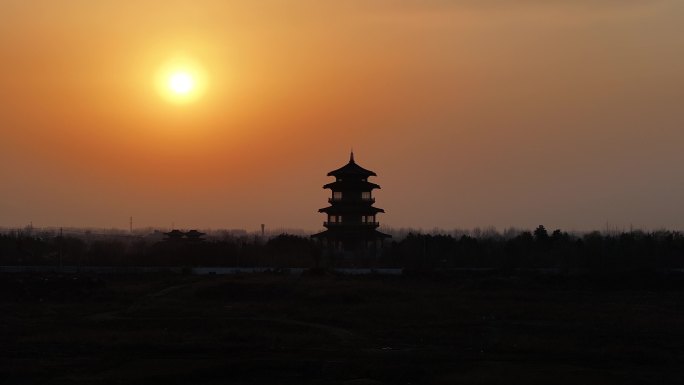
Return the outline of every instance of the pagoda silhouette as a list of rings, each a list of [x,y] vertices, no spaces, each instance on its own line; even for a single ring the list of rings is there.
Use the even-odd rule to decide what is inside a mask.
[[[328,200],[330,206],[317,210],[328,215],[323,225],[328,230],[312,235],[311,237],[322,241],[330,253],[341,254],[374,255],[382,244],[383,239],[392,237],[377,230],[379,224],[376,218],[377,213],[384,213],[383,209],[374,207],[375,200],[372,195],[372,190],[381,188],[378,184],[368,182],[368,178],[377,174],[356,164],[353,152],[351,152],[349,163],[338,169],[331,171],[326,175],[335,177],[335,181],[324,185],[323,188],[332,190],[332,195]]]

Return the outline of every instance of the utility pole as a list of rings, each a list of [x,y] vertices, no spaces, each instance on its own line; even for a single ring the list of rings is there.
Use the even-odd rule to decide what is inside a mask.
[[[265,235],[265,224],[261,224],[261,235],[263,239]]]
[[[58,253],[58,267],[61,271],[62,265],[63,243],[63,229],[64,228],[60,227]]]
[[[134,217],[130,216],[129,223],[129,228],[131,235],[133,232],[133,218]]]

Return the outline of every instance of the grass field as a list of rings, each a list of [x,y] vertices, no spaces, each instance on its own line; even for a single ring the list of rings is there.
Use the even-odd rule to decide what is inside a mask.
[[[0,384],[470,384],[608,384],[681,383],[684,378],[684,286],[675,278],[606,283],[596,279],[571,279],[560,277],[476,275],[453,277],[404,277],[286,276],[259,274],[239,276],[214,276],[148,275],[115,277],[6,274],[0,277]]]

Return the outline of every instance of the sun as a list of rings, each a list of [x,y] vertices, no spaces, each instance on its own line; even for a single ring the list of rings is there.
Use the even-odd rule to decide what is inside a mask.
[[[160,66],[155,76],[155,80],[156,88],[160,96],[165,100],[174,104],[184,104],[197,101],[205,94],[208,87],[208,78],[207,73],[204,68],[198,61],[186,56],[177,56],[168,60]]]
[[[193,77],[187,72],[180,71],[172,74],[171,75],[168,80],[168,86],[171,90],[173,92],[177,94],[186,94],[192,91],[195,85]]]

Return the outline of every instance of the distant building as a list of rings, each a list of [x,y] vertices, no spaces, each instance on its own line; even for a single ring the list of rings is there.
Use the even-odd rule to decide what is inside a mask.
[[[186,238],[188,239],[199,240],[203,240],[202,237],[202,236],[206,235],[206,234],[193,229],[185,233]]]
[[[194,230],[192,230],[185,232],[175,229],[169,232],[163,234],[165,235],[164,241],[203,241],[204,239],[202,237],[207,234]]]
[[[331,171],[326,175],[335,177],[335,181],[324,185],[323,189],[330,189],[332,194],[328,201],[331,205],[318,211],[327,214],[327,220],[322,224],[328,230],[312,235],[313,238],[321,240],[329,251],[363,254],[374,254],[382,243],[382,240],[392,236],[377,231],[379,224],[376,218],[377,213],[384,213],[384,210],[373,206],[375,200],[372,195],[372,191],[381,187],[376,184],[367,181],[370,176],[377,176],[375,172],[366,169],[355,163],[353,151],[348,164],[338,169]]]

